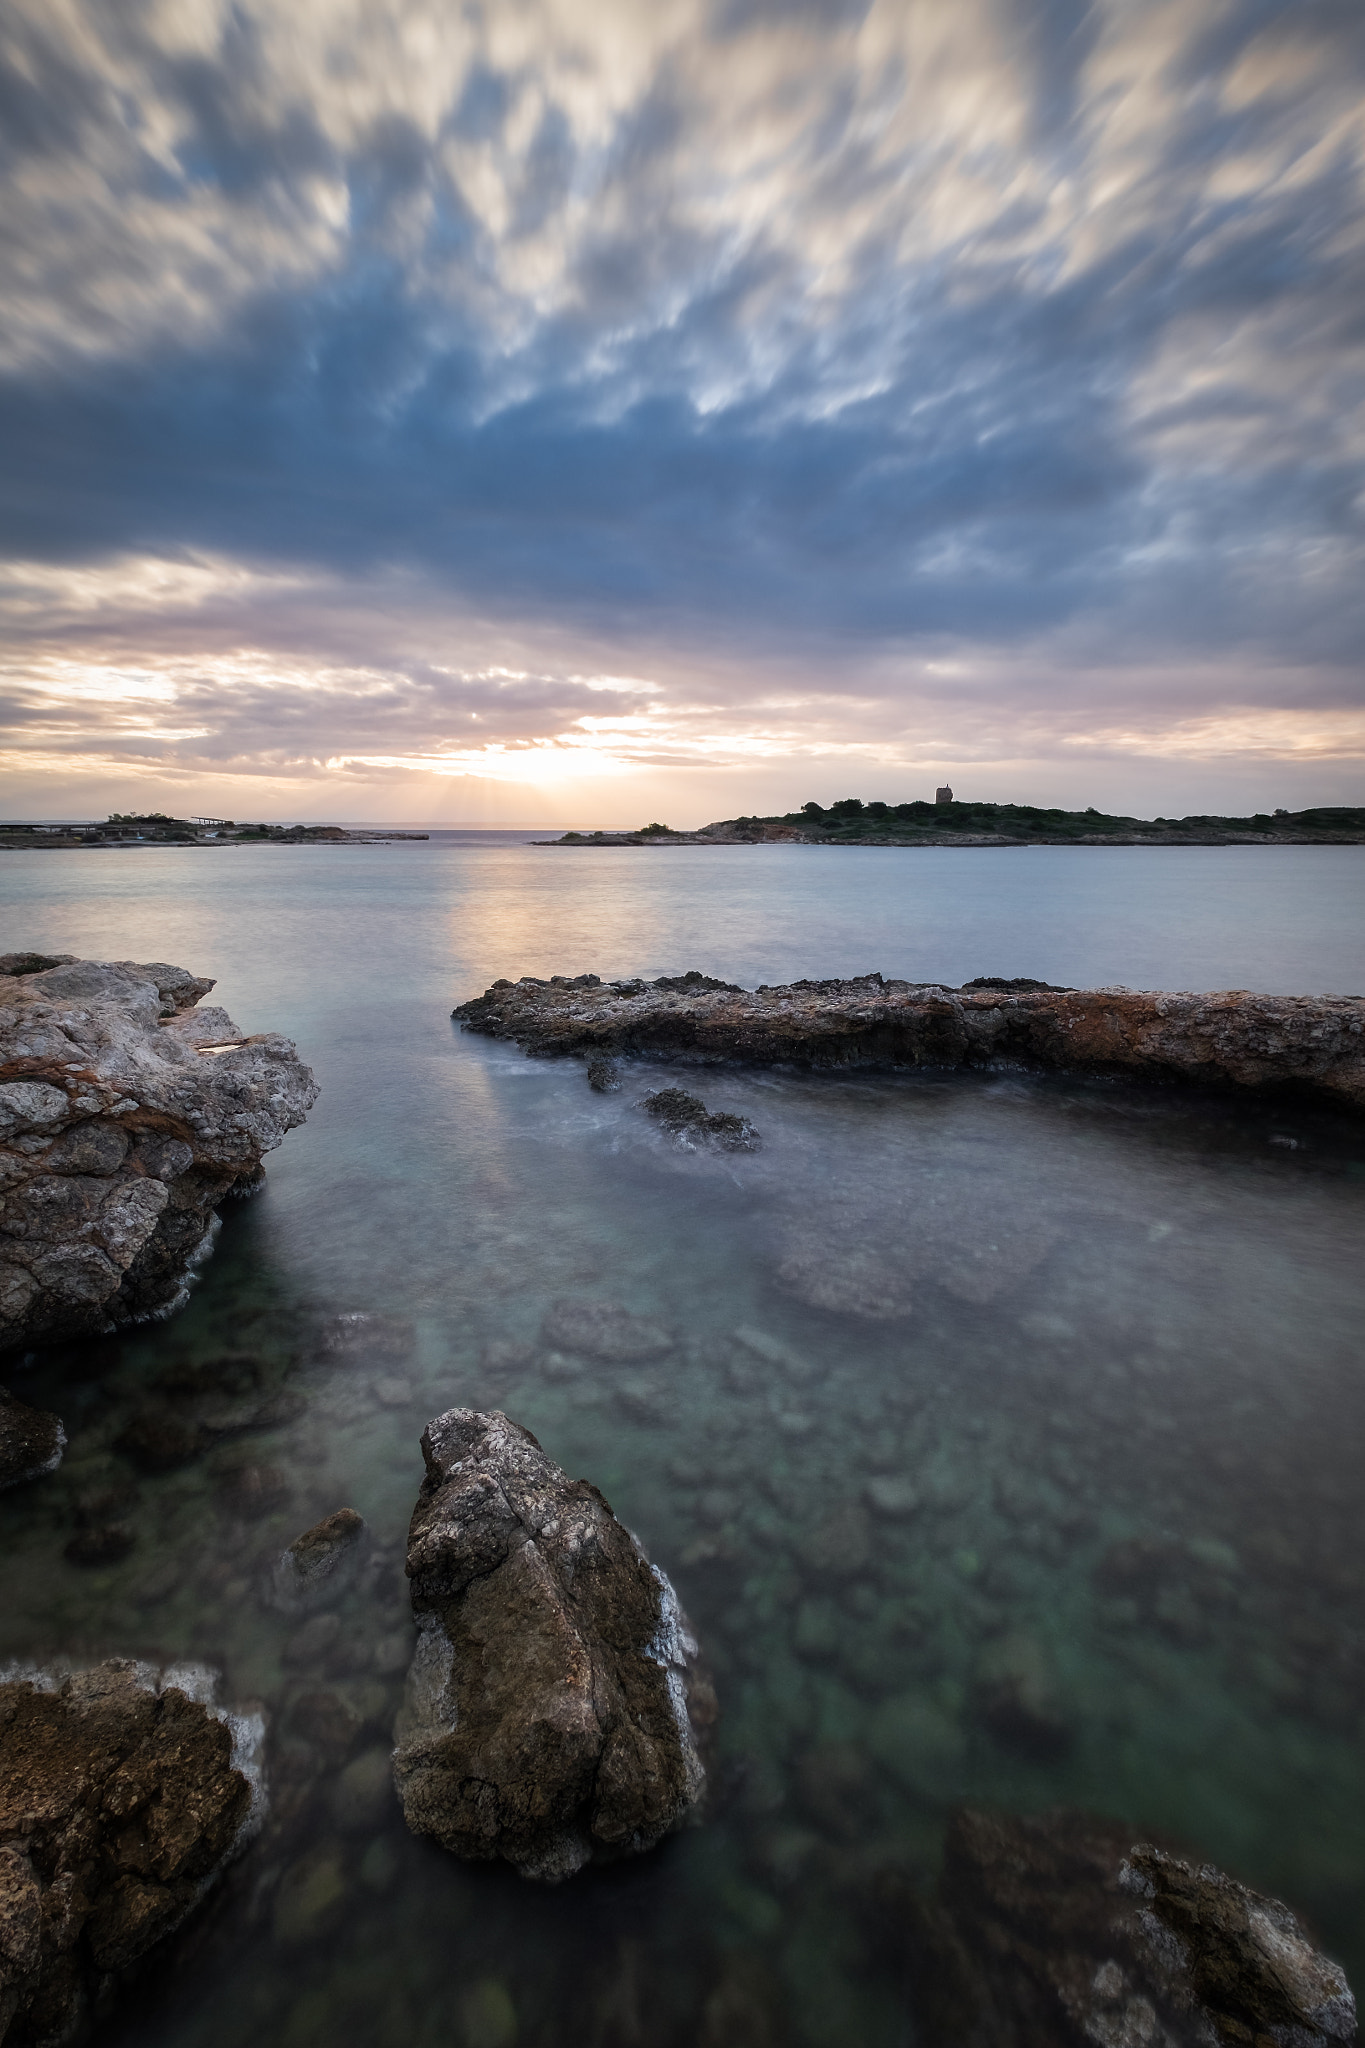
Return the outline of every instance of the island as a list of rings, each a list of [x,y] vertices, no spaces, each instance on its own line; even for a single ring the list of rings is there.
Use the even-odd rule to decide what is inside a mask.
[[[741,816],[684,832],[654,822],[636,831],[573,831],[536,845],[591,847],[786,843],[829,846],[953,846],[1020,847],[1032,845],[1305,845],[1365,843],[1365,807],[1332,806],[1229,817],[1202,814],[1145,820],[1088,809],[1077,811],[1021,805],[956,800],[948,790],[934,799],[895,804],[846,797],[826,807],[809,801],[795,811],[773,816]]]
[[[247,844],[347,846],[383,844],[395,841],[427,841],[428,833],[380,829],[351,831],[336,825],[283,825],[198,817],[183,819],[160,812],[138,814],[112,814],[102,823],[0,822],[0,850],[48,850],[76,848],[161,846],[206,847]]]

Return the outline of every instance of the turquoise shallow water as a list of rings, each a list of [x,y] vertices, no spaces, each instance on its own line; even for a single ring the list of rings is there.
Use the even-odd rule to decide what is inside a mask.
[[[9,1382],[66,1417],[71,1450],[55,1479],[0,1497],[0,1657],[200,1657],[270,1715],[273,1822],[173,1962],[129,1995],[115,2037],[159,2044],[452,2045],[770,2041],[877,2048],[910,2038],[896,1983],[881,1965],[868,1900],[888,1862],[931,1880],[947,1805],[965,1796],[1032,1808],[1065,1800],[1168,1831],[1304,1911],[1360,1980],[1365,1977],[1360,1485],[1365,1132],[1320,1115],[1054,1078],[705,1075],[707,1103],[753,1117],[763,1150],[726,1158],[680,1153],[633,1109],[647,1074],[602,1099],[574,1063],[543,1063],[453,1030],[450,1007],[503,973],[712,971],[747,983],[873,969],[920,978],[1023,972],[1062,982],[1354,992],[1365,988],[1365,849],[556,852],[475,834],[411,847],[13,856],[0,871],[5,945],[174,961],[211,974],[240,1025],[289,1031],[325,1090],[307,1126],[270,1159],[267,1194],[230,1214],[188,1309],[172,1322],[45,1354]],[[708,1824],[642,1863],[545,1893],[412,1842],[385,1796],[382,1761],[410,1639],[400,1562],[427,1416],[458,1401],[505,1406],[571,1471],[593,1478],[677,1583],[712,1663],[723,1712]],[[373,1524],[374,1564],[333,1619],[300,1631],[260,1602],[268,1561],[309,1521],[348,1502]],[[612,1366],[553,1340],[556,1302],[615,1302],[668,1328],[665,1357]],[[214,1420],[215,1446],[169,1472],[140,1470],[129,1425],[165,1409]],[[126,1558],[95,1568],[65,1558],[75,1529],[114,1512],[135,1535]],[[1044,1710],[1023,1730],[998,1705],[1011,1674]]]

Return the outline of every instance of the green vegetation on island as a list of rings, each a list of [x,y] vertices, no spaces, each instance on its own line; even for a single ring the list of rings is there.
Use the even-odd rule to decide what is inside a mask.
[[[1008,803],[961,801],[945,797],[894,804],[849,797],[825,806],[813,801],[785,814],[740,816],[691,831],[674,831],[656,822],[635,831],[569,832],[550,844],[596,846],[656,844],[739,844],[778,841],[808,844],[952,845],[1107,844],[1189,845],[1198,844],[1308,844],[1365,842],[1365,807],[1331,806],[1234,816],[1199,814],[1145,820],[1095,809],[1069,810]]]

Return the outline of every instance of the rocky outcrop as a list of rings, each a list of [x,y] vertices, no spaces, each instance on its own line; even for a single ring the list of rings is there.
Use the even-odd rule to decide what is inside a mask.
[[[244,1037],[222,1009],[197,1007],[214,984],[173,965],[69,961],[55,965],[9,967],[0,977],[0,1349],[68,1334],[94,1332],[170,1310],[181,1300],[187,1273],[206,1247],[217,1203],[259,1184],[262,1156],[303,1120],[318,1091],[290,1041],[272,1033]]]
[[[67,1440],[60,1417],[48,1411],[36,1410],[0,1391],[0,1490],[52,1472],[58,1467]]]
[[[728,1112],[711,1112],[701,1099],[676,1087],[653,1092],[641,1100],[640,1106],[685,1146],[709,1144],[728,1150],[756,1150],[759,1143],[759,1134],[750,1119]]]
[[[433,1420],[421,1439],[427,1471],[409,1533],[407,1569],[420,1632],[394,1759],[395,1780],[409,1826],[466,1858],[506,1860],[528,1877],[557,1882],[587,1864],[643,1852],[680,1827],[699,1802],[705,1782],[697,1735],[715,1705],[696,1673],[697,1652],[671,1586],[589,1482],[569,1480],[529,1433],[500,1413],[455,1409]]]
[[[938,1903],[929,1910],[891,1892],[892,1928],[908,1972],[925,2048],[1258,2048],[1324,2048],[1357,2040],[1356,2007],[1342,1970],[1316,1949],[1288,1907],[1250,1890],[1210,1865],[1186,1861],[1114,1822],[1063,1810],[1028,1818],[963,1810],[950,1823]]]
[[[1122,989],[1071,990],[997,982],[958,988],[893,980],[874,974],[850,980],[806,981],[748,992],[705,984],[704,978],[604,983],[594,975],[499,982],[452,1013],[468,1029],[519,1042],[531,1055],[575,1054],[599,1059],[628,1053],[707,1064],[734,1061],[826,1067],[1008,1067],[1050,1069],[1160,1081],[1177,1079],[1220,1088],[1297,1091],[1338,1108],[1365,1109],[1365,997],[1280,997],[1237,991],[1208,994],[1134,992]]]
[[[122,1659],[54,1681],[36,1675],[0,1684],[0,2042],[11,2048],[78,2038],[120,1972],[141,1959],[189,1914],[258,1818],[261,1785],[256,1760],[263,1732],[259,1717],[232,1717],[210,1706],[211,1675],[201,1670],[154,1671]]]

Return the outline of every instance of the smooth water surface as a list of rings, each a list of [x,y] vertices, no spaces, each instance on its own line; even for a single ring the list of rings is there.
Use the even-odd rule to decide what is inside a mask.
[[[988,971],[1079,984],[1356,992],[1365,987],[1365,849],[546,850],[487,834],[413,845],[11,855],[0,868],[4,947],[174,961],[210,975],[242,1028],[288,1030],[325,1090],[308,1124],[271,1157],[267,1193],[230,1213],[188,1309],[171,1322],[50,1351],[8,1377],[24,1398],[64,1414],[71,1448],[56,1477],[0,1497],[0,1658],[197,1657],[221,1668],[228,1700],[262,1700],[270,1717],[272,1821],[173,1961],[126,1997],[115,2036],[155,2048],[492,2048],[764,2043],[885,2048],[912,2038],[872,1903],[888,1865],[931,1885],[946,1809],[956,1800],[1085,1805],[1174,1835],[1304,1912],[1360,1980],[1365,1974],[1361,1609],[1365,1130],[1316,1112],[1042,1077],[708,1072],[689,1083],[763,1132],[752,1156],[681,1151],[633,1106],[658,1069],[628,1068],[620,1095],[593,1095],[578,1062],[541,1062],[454,1030],[450,1007],[501,974],[712,972],[747,983],[870,970],[957,982]],[[593,1478],[676,1583],[703,1642],[723,1706],[707,1824],[639,1862],[546,1892],[413,1841],[387,1791],[384,1760],[411,1639],[401,1561],[427,1417],[455,1403],[504,1406],[573,1473]],[[304,1526],[351,1503],[375,1530],[372,1566],[336,1612],[299,1627],[261,1602],[269,1563]],[[554,1341],[557,1302],[615,1303],[667,1331],[665,1355],[612,1364]],[[146,1424],[168,1414],[204,1425],[205,1451],[168,1471],[146,1471]],[[114,1517],[136,1536],[123,1560],[91,1568],[64,1555],[81,1524]]]

